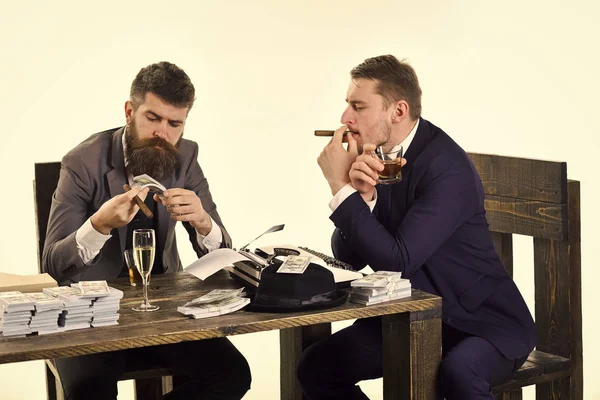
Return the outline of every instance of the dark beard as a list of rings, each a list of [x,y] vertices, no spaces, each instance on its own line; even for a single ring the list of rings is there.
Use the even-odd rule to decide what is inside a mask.
[[[178,151],[174,146],[162,138],[156,137],[145,139],[139,139],[133,118],[131,122],[127,127],[125,138],[126,146],[126,156],[128,160],[127,170],[134,176],[146,174],[160,181],[173,175],[178,165]]]

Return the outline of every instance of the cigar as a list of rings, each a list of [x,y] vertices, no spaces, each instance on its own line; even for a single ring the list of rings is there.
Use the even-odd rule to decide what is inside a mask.
[[[314,132],[314,136],[321,137],[333,137],[333,136],[335,132],[334,130],[315,130]],[[347,130],[344,134],[342,141],[343,142],[347,142],[346,132],[348,132]]]
[[[133,199],[140,208],[144,215],[148,218],[153,218],[153,214],[152,212],[147,206],[144,201],[142,201],[136,194]],[[123,187],[126,192],[131,190],[131,188],[128,184],[124,184]],[[147,194],[150,195],[152,194]]]

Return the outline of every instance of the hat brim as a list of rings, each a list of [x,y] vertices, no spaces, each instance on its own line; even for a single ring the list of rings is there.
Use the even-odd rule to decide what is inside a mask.
[[[348,291],[336,290],[334,299],[329,301],[300,305],[288,305],[266,304],[255,303],[253,299],[245,309],[245,310],[255,312],[291,312],[315,310],[336,307],[345,304],[348,297]]]

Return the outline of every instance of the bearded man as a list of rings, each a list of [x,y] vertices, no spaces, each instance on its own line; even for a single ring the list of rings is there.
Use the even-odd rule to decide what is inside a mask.
[[[188,75],[175,65],[165,61],[142,68],[132,83],[129,100],[125,104],[126,126],[94,134],[69,152],[62,160],[59,182],[53,198],[43,255],[43,268],[61,284],[89,280],[111,280],[129,273],[122,253],[132,246],[133,229],[152,228],[156,233],[156,255],[151,274],[172,273],[182,270],[175,237],[176,221],[182,221],[198,258],[220,247],[231,247],[231,238],[224,227],[210,192],[208,183],[197,160],[198,144],[182,137],[187,117],[195,99],[195,89]],[[190,380],[170,393],[164,398],[241,399],[250,386],[250,372],[246,360],[226,338],[207,340],[58,359],[56,363],[67,399],[115,399],[117,395],[117,380],[132,357],[155,360],[188,376]],[[148,196],[148,188],[134,187],[132,177],[147,173],[168,188],[161,196]],[[145,217],[133,199],[137,194],[155,214],[151,219]],[[132,190],[124,192],[124,184],[133,186]]]

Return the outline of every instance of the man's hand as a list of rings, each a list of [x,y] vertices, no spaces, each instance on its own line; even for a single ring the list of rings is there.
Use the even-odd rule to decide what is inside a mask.
[[[352,165],[349,174],[352,186],[359,192],[365,201],[369,201],[373,200],[375,192],[375,186],[378,181],[378,171],[383,171],[383,163],[379,160],[373,157],[372,153],[375,149],[375,144],[365,143],[363,146],[363,153],[357,157],[355,161]]]
[[[347,127],[344,125],[335,131],[334,135],[330,142],[325,147],[319,156],[317,161],[331,189],[333,196],[343,187],[350,182],[349,173],[351,165],[355,160],[358,154],[357,143],[350,132],[347,133],[348,149],[344,149],[342,142],[343,137]]]
[[[383,170],[383,164],[378,158],[374,157],[373,153],[376,147],[374,144],[366,143],[363,146],[363,154],[357,157],[355,162],[352,165],[349,174],[352,186],[358,191],[366,202],[373,200],[375,193],[375,186],[379,181],[378,172]],[[402,167],[406,164],[406,159],[403,158],[401,162]]]
[[[166,207],[170,214],[172,219],[178,221],[188,221],[196,230],[200,234],[205,236],[212,230],[212,222],[210,217],[203,207],[200,198],[193,191],[180,188],[173,188],[164,192],[162,196],[154,195],[155,201],[159,202]]]
[[[112,229],[122,227],[128,224],[139,210],[139,208],[133,199],[137,194],[143,201],[148,193],[148,188],[142,189],[138,186],[125,193],[115,196],[103,204],[98,211],[91,216],[90,220],[94,229],[100,233],[107,235]]]

